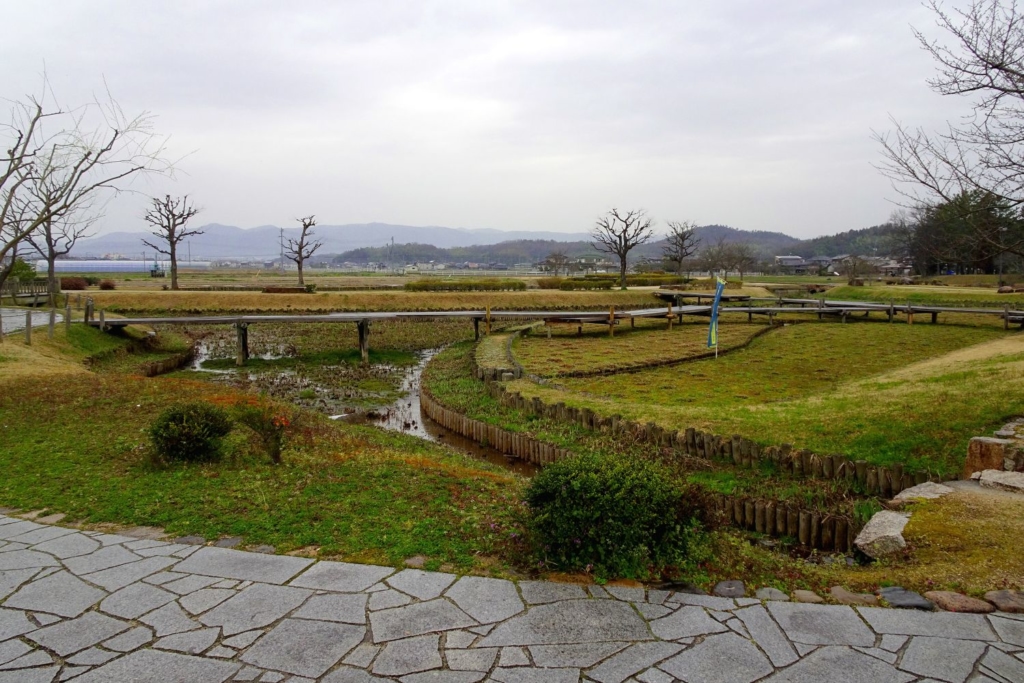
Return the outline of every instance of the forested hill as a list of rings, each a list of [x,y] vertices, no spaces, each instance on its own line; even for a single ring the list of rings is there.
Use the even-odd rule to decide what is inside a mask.
[[[890,223],[801,241],[790,250],[794,254],[806,257],[823,255],[830,256],[849,254],[864,256],[894,256],[898,250],[898,228]]]

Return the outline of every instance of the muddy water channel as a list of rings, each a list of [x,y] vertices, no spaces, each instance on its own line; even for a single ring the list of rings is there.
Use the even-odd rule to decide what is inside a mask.
[[[256,393],[263,393],[353,424],[367,424],[447,445],[472,456],[529,476],[537,470],[534,466],[480,445],[440,426],[422,413],[419,398],[421,375],[429,360],[446,344],[465,338],[473,330],[446,322],[404,322],[382,323],[371,331],[369,365],[359,364],[355,335],[349,335],[332,325],[311,326],[308,330],[299,325],[265,325],[249,327],[250,358],[245,367],[235,367],[234,328],[194,328],[185,332],[196,341],[197,353],[191,370],[196,376],[209,381]]]

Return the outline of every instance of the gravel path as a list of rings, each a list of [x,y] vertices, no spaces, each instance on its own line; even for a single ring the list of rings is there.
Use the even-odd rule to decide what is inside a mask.
[[[1024,683],[1024,615],[1000,613],[983,615],[729,599],[665,591],[504,580],[307,559],[76,530],[0,515],[0,683],[102,682],[217,683],[228,681],[362,683],[397,679],[402,683],[576,683],[584,679],[600,683],[727,683],[825,681],[923,683],[928,680]]]

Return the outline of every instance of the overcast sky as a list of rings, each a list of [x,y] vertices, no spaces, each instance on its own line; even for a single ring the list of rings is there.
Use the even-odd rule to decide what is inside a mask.
[[[128,113],[150,110],[176,157],[187,153],[176,179],[140,186],[145,193],[190,193],[204,209],[200,220],[241,226],[292,225],[296,216],[314,213],[321,224],[380,222],[451,227],[587,231],[608,207],[645,207],[657,220],[690,220],[810,236],[870,226],[887,220],[897,195],[871,164],[880,158],[870,131],[890,129],[889,115],[932,128],[965,112],[964,103],[931,94],[925,83],[934,66],[914,42],[911,25],[939,36],[932,15],[915,0],[650,2],[573,1],[327,2],[49,0],[5,3],[0,96],[13,100],[38,90],[44,68],[55,93],[66,105],[84,101],[106,85]],[[109,207],[101,231],[141,229],[142,197],[121,197]]]

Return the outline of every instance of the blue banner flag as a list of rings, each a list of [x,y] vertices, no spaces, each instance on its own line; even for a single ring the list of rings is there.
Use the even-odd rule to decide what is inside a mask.
[[[720,278],[716,278],[717,282],[716,290],[714,300],[712,307],[707,344],[708,348],[715,348],[717,357],[718,335],[718,315],[720,302],[726,281]]]

